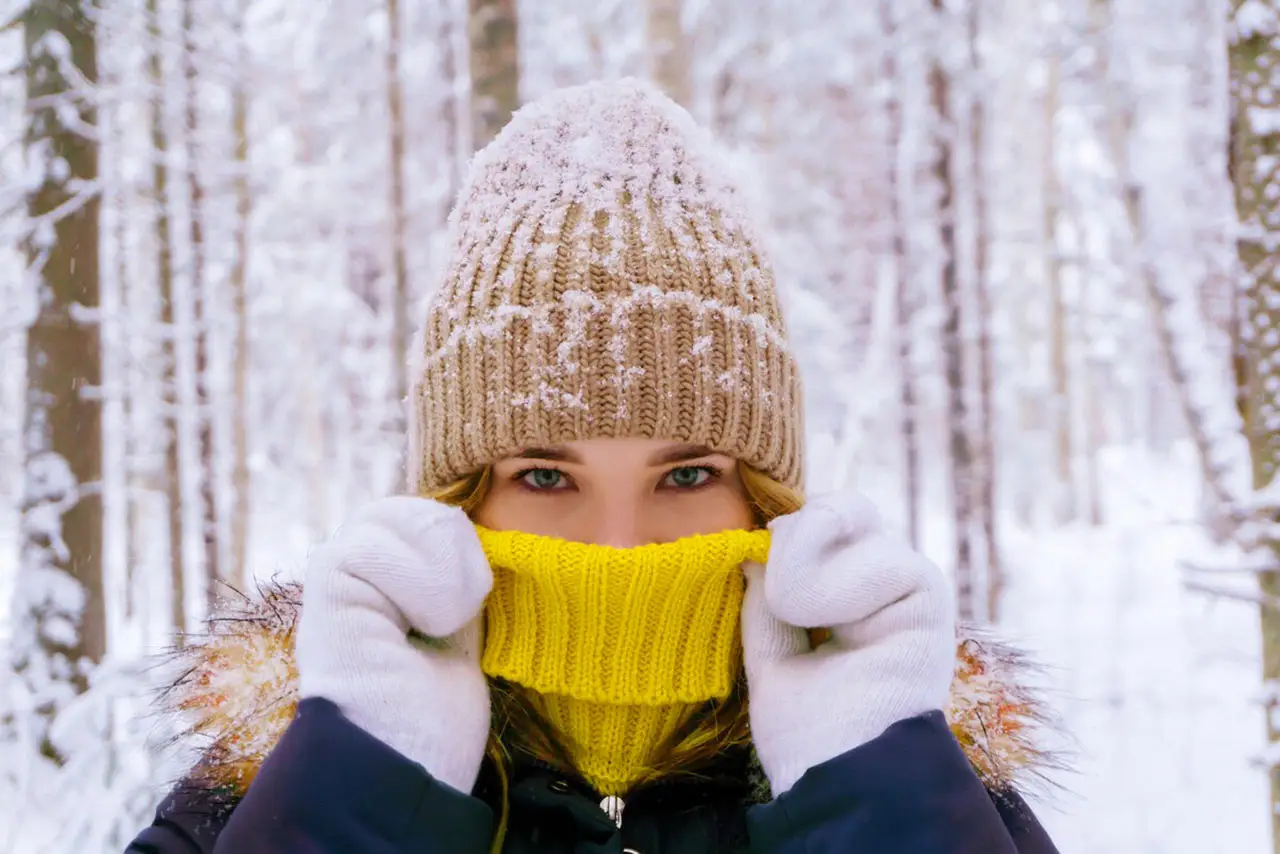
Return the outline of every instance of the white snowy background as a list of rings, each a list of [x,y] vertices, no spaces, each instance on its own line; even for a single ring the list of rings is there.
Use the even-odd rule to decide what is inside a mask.
[[[1187,589],[1185,564],[1231,569],[1246,558],[1209,537],[1200,447],[1193,441],[1137,268],[1150,263],[1170,300],[1175,346],[1196,380],[1191,392],[1200,411],[1230,414],[1234,391],[1228,370],[1234,215],[1226,170],[1228,3],[1211,0],[978,0],[978,40],[970,40],[967,2],[934,21],[929,0],[849,3],[838,0],[686,0],[683,7],[693,89],[690,108],[731,150],[775,227],[779,280],[806,375],[811,491],[856,482],[906,531],[908,498],[900,408],[902,376],[917,383],[922,547],[944,567],[954,560],[938,238],[928,71],[933,55],[961,70],[976,43],[982,71],[954,71],[957,161],[984,167],[957,170],[961,262],[972,264],[975,198],[985,199],[997,451],[998,541],[1008,579],[999,624],[1045,663],[1052,699],[1075,738],[1072,770],[1035,806],[1063,854],[1260,854],[1271,849],[1257,605]],[[104,564],[111,644],[90,691],[60,714],[56,730],[69,762],[54,768],[19,739],[0,739],[0,853],[121,851],[182,767],[155,745],[162,729],[147,715],[151,657],[171,634],[166,505],[156,480],[162,464],[149,98],[170,91],[171,170],[195,169],[204,184],[205,287],[214,295],[209,374],[218,452],[216,495],[225,510],[231,483],[231,314],[226,290],[235,258],[233,91],[248,91],[249,277],[251,344],[249,565],[258,576],[297,572],[309,547],[356,504],[399,487],[388,305],[386,5],[375,0],[190,0],[199,60],[200,148],[193,168],[183,148],[182,2],[158,0],[158,41],[141,0],[116,0],[98,7],[103,189],[104,489],[108,535]],[[467,96],[465,2],[402,3],[407,252],[415,305],[429,292],[452,178],[441,162],[468,136],[443,118]],[[17,568],[25,330],[33,305],[18,241],[23,219],[7,202],[24,179],[22,82],[20,29],[0,32],[0,653],[5,652]],[[567,83],[645,73],[644,1],[524,0],[518,4],[522,100]],[[188,614],[203,617],[191,354],[190,238],[175,225],[175,296]],[[1140,186],[1147,246],[1140,258],[1121,192]],[[1242,453],[1229,416],[1208,441],[1230,459]],[[0,713],[24,708],[0,654]],[[976,94],[983,107],[984,149],[975,157],[967,116]],[[189,215],[188,192],[178,180],[168,202],[176,223]],[[456,81],[443,77],[444,38],[461,54]],[[1061,365],[1050,350],[1056,310],[1067,334]],[[1228,572],[1216,584],[1250,594],[1250,576]],[[1107,120],[1129,115],[1119,153]],[[146,67],[155,43],[165,58],[160,81]],[[1066,481],[1057,462],[1063,434],[1069,435]],[[1249,0],[1257,20],[1267,26],[1270,5]],[[122,605],[131,582],[139,602],[128,618]],[[904,322],[894,312],[900,288],[911,308]],[[0,23],[24,3],[0,0]],[[129,530],[127,494],[142,518]]]

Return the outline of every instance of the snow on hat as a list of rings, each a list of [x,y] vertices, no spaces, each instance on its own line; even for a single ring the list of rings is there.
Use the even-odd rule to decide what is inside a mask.
[[[772,269],[742,195],[727,174],[716,147],[686,111],[645,82],[626,80],[561,89],[519,110],[492,143],[477,154],[450,220],[450,254],[442,283],[429,302],[411,393],[410,484],[419,493],[440,488],[518,450],[598,437],[644,437],[689,442],[738,458],[787,485],[799,487],[801,476],[801,395],[797,367],[789,351]]]

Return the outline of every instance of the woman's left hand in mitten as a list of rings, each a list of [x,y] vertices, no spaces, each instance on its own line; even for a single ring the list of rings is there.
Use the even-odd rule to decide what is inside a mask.
[[[746,563],[747,589],[742,618],[743,645],[750,700],[750,720],[756,749],[775,796],[789,790],[805,771],[874,739],[896,721],[946,707],[956,656],[954,599],[949,582],[933,563],[884,531],[878,513],[866,498],[850,491],[817,498],[797,512],[774,519],[768,566]],[[807,629],[827,629],[831,637],[813,648]]]

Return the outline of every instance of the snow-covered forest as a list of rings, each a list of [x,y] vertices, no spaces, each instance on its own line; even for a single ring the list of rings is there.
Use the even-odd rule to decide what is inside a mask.
[[[716,134],[773,224],[778,278],[807,379],[808,491],[855,483],[955,579],[961,617],[991,621],[1038,656],[1052,701],[1074,736],[1064,771],[1035,803],[1062,852],[1280,852],[1280,215],[1280,0],[328,0],[0,0],[0,853],[121,851],[182,768],[149,704],[163,672],[153,655],[201,624],[216,596],[301,567],[306,551],[360,502],[401,489],[406,352],[435,278],[448,210],[468,160],[521,104],[561,85],[633,75],[651,78]]]

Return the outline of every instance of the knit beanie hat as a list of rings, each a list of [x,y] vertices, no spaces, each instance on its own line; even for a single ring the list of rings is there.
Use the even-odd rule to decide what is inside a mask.
[[[429,302],[411,389],[410,485],[418,494],[438,489],[520,449],[602,437],[643,437],[688,442],[740,459],[790,487],[801,482],[801,395],[797,367],[788,347],[771,265],[741,193],[729,177],[716,147],[687,112],[645,82],[627,80],[561,89],[519,110],[492,143],[476,155],[450,220],[451,249],[442,283]]]

